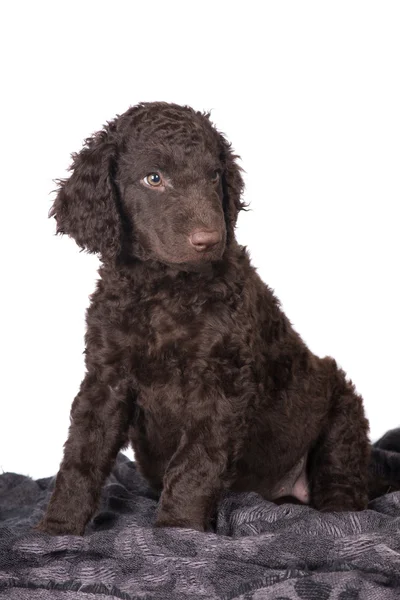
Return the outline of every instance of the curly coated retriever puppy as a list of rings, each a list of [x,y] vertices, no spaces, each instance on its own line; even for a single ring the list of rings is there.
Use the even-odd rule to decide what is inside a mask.
[[[366,508],[368,500],[369,428],[360,395],[331,357],[320,358],[311,353],[280,308],[280,303],[252,266],[245,248],[236,243],[234,228],[242,203],[243,179],[230,145],[212,124],[208,114],[174,104],[155,102],[134,106],[89,138],[81,151],[74,154],[70,177],[59,181],[58,193],[50,213],[57,221],[57,232],[71,236],[83,249],[101,256],[100,276],[87,313],[86,374],[72,406],[70,431],[53,494],[39,529],[54,534],[82,534],[97,507],[102,486],[120,449],[132,443],[139,471],[160,495],[155,526],[187,527],[202,531],[211,529],[218,501],[223,490],[254,491],[273,502],[292,497],[321,511],[358,511]]]

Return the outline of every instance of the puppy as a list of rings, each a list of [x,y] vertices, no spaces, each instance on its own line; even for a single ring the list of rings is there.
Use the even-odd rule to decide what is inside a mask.
[[[358,511],[366,508],[370,444],[362,400],[333,359],[314,356],[281,310],[278,299],[252,268],[246,249],[237,244],[234,232],[243,190],[241,172],[229,143],[205,115],[190,108],[166,103],[144,103],[130,109],[89,138],[81,151],[73,155],[70,177],[59,181],[59,190],[50,214],[56,218],[58,232],[73,237],[80,247],[101,257],[100,277],[87,312],[86,353],[86,374],[72,406],[70,430],[53,495],[38,529],[55,534],[82,534],[97,507],[101,489],[119,450],[132,443],[139,470],[160,496],[155,525],[209,530],[223,490],[254,491],[273,502],[289,495],[322,511]]]

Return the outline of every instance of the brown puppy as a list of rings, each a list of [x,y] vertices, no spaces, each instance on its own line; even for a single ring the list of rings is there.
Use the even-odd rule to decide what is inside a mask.
[[[73,157],[70,178],[62,180],[51,213],[56,219],[58,232],[70,235],[82,247],[101,256],[100,278],[87,313],[86,354],[87,372],[72,406],[70,431],[54,492],[39,529],[52,533],[82,534],[97,506],[101,489],[119,450],[131,441],[140,470],[160,496],[156,525],[189,527],[205,531],[210,525],[222,490],[254,490],[270,501],[290,494],[324,512],[366,509],[369,454],[368,426],[361,399],[333,359],[314,356],[291,325],[270,289],[260,280],[245,251],[235,240],[234,231],[244,183],[229,144],[210,122],[209,116],[185,107],[163,103],[147,103],[130,109],[88,140],[85,147]]]

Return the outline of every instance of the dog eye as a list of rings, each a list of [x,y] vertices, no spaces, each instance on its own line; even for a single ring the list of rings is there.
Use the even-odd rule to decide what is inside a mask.
[[[161,185],[162,181],[161,177],[159,173],[154,172],[149,174],[145,177],[144,178],[144,182],[148,185],[153,187],[157,187]]]
[[[216,169],[212,174],[211,179],[212,183],[217,183],[219,181],[220,175],[218,171]]]

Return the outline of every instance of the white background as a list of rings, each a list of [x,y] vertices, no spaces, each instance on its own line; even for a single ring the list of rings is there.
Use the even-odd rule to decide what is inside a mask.
[[[263,279],[276,291],[289,318],[315,354],[331,354],[348,373],[364,397],[373,440],[400,423],[398,372],[400,353],[399,235],[398,212],[400,185],[400,6],[397,1],[189,2],[38,2],[1,3],[1,198],[0,202],[1,284],[1,353],[0,469],[42,477],[57,472],[68,427],[70,406],[83,375],[84,312],[96,278],[97,258],[80,252],[72,239],[54,237],[55,223],[47,217],[55,186],[51,179],[65,176],[71,152],[80,149],[83,139],[138,101],[166,100],[212,110],[213,121],[230,137],[246,171],[246,199],[253,211],[241,214],[238,229],[239,242],[247,245]]]

